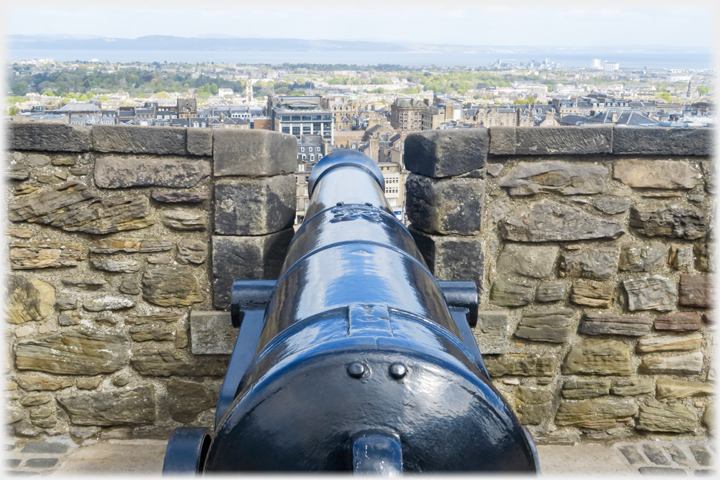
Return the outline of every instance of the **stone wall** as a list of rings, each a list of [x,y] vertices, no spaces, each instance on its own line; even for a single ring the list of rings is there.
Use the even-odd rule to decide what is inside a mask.
[[[294,231],[296,139],[275,132],[106,126],[83,128],[57,124],[11,124],[6,155],[8,220],[6,336],[7,410],[8,433],[20,436],[69,435],[79,441],[88,438],[167,438],[172,428],[182,425],[211,425],[218,394],[237,332],[229,323],[229,287],[234,279],[275,279]]]
[[[431,269],[439,280],[475,280],[481,290],[481,306],[475,334],[493,381],[540,443],[565,443],[645,437],[709,436],[713,414],[713,317],[709,309],[714,295],[712,282],[715,259],[712,245],[714,185],[711,163],[712,133],[709,129],[630,128],[603,126],[575,128],[492,127],[488,129],[436,131],[407,136],[405,166],[412,172],[407,181],[407,208],[413,234]]]

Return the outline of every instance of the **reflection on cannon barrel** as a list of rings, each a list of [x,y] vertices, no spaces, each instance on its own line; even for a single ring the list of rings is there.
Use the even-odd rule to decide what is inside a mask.
[[[397,220],[384,196],[384,180],[379,167],[368,157],[355,151],[339,150],[325,157],[314,168],[309,179],[310,201],[305,221],[295,234],[278,281],[235,281],[232,292],[232,319],[240,332],[220,394],[214,429],[178,427],[168,445],[163,473],[189,473],[243,471],[350,471],[390,475],[402,472],[537,472],[538,465],[533,441],[498,391],[493,387],[470,329],[477,320],[478,290],[473,282],[438,282],[429,271],[408,230]]]

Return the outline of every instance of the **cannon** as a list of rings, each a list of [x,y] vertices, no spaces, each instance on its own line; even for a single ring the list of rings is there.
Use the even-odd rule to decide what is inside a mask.
[[[231,319],[239,334],[219,396],[214,428],[177,427],[167,445],[163,474],[197,474],[215,472],[348,472],[391,475],[407,472],[539,472],[536,450],[531,436],[492,384],[470,327],[477,322],[478,291],[474,282],[438,282],[429,270],[409,231],[395,216],[384,195],[384,179],[379,166],[368,157],[352,150],[337,150],[316,163],[308,180],[310,199],[305,222],[296,230],[277,281],[234,281],[231,294]]]

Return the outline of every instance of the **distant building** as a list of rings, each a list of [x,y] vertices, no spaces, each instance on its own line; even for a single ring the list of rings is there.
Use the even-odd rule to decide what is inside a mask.
[[[322,108],[333,112],[334,121],[336,130],[346,130],[352,128],[352,117],[358,114],[358,102],[354,96],[342,95],[335,95],[331,96],[322,97],[321,104]]]
[[[619,70],[619,63],[617,62],[607,62],[607,60],[604,64],[604,71],[610,72]]]
[[[320,135],[327,143],[333,143],[334,137],[334,121],[333,112],[321,106],[322,96],[268,96],[267,111],[271,119],[273,131],[292,134],[299,140],[302,135]]]
[[[593,59],[592,64],[592,68],[597,69],[603,69],[602,59]]]
[[[391,127],[398,130],[417,131],[422,130],[423,122],[423,113],[428,111],[429,108],[427,104],[421,100],[410,98],[397,98],[391,106]]]

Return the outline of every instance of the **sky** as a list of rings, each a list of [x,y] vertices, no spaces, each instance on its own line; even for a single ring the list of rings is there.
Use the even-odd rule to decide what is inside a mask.
[[[536,1],[481,1],[451,0],[430,2],[422,0],[367,0],[363,2],[276,0],[270,2],[235,0],[216,0],[209,2],[178,0],[112,0],[98,1],[74,0],[56,1],[37,0],[24,4],[17,2],[5,5],[5,34],[78,34],[108,37],[133,38],[146,35],[196,36],[201,35],[229,35],[241,37],[364,40],[435,44],[530,46],[691,46],[714,46],[718,10],[712,2],[693,0],[667,2],[630,0],[622,2],[614,0]]]

